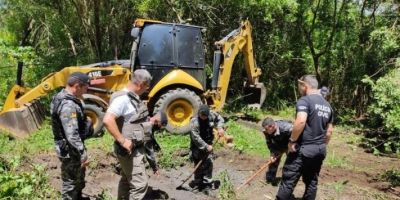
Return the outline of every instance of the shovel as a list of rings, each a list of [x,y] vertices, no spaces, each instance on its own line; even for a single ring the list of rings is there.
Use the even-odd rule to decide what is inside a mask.
[[[242,184],[238,187],[237,186],[236,191],[238,191],[244,186],[250,183],[257,175],[268,167],[269,167],[270,164],[272,164],[272,161],[270,160],[263,165],[251,176]],[[275,158],[278,158],[282,155],[280,155]]]
[[[209,153],[208,153],[198,162],[190,175],[185,179],[184,179],[180,185],[176,187],[176,190],[181,190],[185,188],[181,187],[188,181],[197,170],[205,159],[208,157],[211,152]],[[212,144],[213,148],[218,141],[220,137],[218,137],[214,143]]]

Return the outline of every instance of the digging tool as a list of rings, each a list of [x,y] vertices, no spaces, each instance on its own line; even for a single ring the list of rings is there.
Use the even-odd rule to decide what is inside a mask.
[[[244,186],[250,183],[257,175],[268,167],[269,167],[269,165],[273,163],[270,159],[268,162],[263,165],[251,176],[246,180],[243,184],[236,188],[236,191],[238,191]],[[280,155],[275,158],[277,159],[282,155]]]
[[[208,157],[211,152],[208,153],[198,162],[190,175],[184,180],[182,182],[179,186],[176,187],[176,190],[182,190],[183,188],[182,186],[188,181],[197,170],[205,159]],[[220,137],[218,135],[218,137],[212,145],[214,149],[215,144],[218,142],[218,141]]]
[[[263,165],[251,176],[242,184],[238,187],[237,186],[236,191],[239,191],[242,187],[246,185],[250,182],[261,172],[269,166],[269,165],[273,162],[269,161]]]

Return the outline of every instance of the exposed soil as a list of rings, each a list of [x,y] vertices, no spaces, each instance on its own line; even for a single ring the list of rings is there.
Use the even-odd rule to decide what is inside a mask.
[[[329,148],[337,155],[345,156],[349,166],[354,167],[333,167],[323,166],[319,180],[318,199],[400,199],[400,187],[390,187],[390,184],[381,180],[380,176],[388,169],[400,169],[400,159],[383,157],[378,157],[364,152],[363,149],[338,141],[333,141]],[[217,199],[218,195],[218,190],[214,190],[209,197],[198,191],[192,191],[186,183],[183,190],[176,190],[176,187],[193,171],[193,164],[189,163],[177,169],[165,170],[161,170],[161,175],[158,177],[152,174],[151,170],[147,171],[150,177],[149,184],[151,188],[149,193],[146,199],[179,199],[183,200],[192,199]],[[95,199],[103,192],[113,197],[117,197],[117,191],[119,176],[115,171],[116,159],[109,153],[89,149],[89,153],[92,161],[91,167],[88,169],[86,179],[87,181],[84,193]],[[225,170],[228,174],[235,188],[241,184],[266,161],[263,158],[249,155],[226,149],[217,150],[214,165],[214,176]],[[262,172],[251,184],[236,192],[238,198],[257,200],[274,199],[277,191],[279,187],[264,183],[265,172]],[[51,184],[56,190],[60,190],[61,186],[60,173],[60,163],[53,152],[44,154],[37,155],[33,160],[46,166],[50,179]],[[300,180],[294,192],[295,198],[300,198],[304,190],[304,185]],[[281,169],[278,173],[279,178],[281,175]],[[283,158],[281,165],[282,165],[285,158]]]

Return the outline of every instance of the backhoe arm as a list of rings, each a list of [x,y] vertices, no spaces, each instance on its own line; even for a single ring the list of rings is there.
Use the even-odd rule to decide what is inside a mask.
[[[127,76],[127,78],[120,80],[125,80],[129,77],[127,74],[127,69],[115,65],[115,66],[107,68],[100,68],[89,67],[85,68],[80,66],[66,67],[56,73],[52,73],[42,79],[41,83],[35,87],[31,89],[25,88],[18,85],[15,85],[9,94],[7,98],[3,108],[2,113],[7,111],[13,108],[18,108],[34,100],[46,95],[50,92],[58,88],[65,86],[68,77],[71,73],[79,71],[86,74],[93,71],[112,70],[112,77],[116,77],[119,75]],[[111,89],[110,87],[106,89]]]
[[[221,40],[215,43],[217,50],[214,56],[214,76],[218,75],[218,77],[213,77],[213,90],[208,93],[212,98],[214,109],[218,111],[221,110],[226,100],[227,92],[229,86],[229,82],[231,77],[232,67],[235,59],[239,52],[242,52],[244,55],[244,61],[247,78],[246,86],[255,88],[260,87],[259,78],[261,75],[261,69],[257,67],[255,62],[253,50],[252,31],[251,23],[247,20],[242,22],[240,27],[229,34]],[[260,105],[265,100],[265,96],[261,95]],[[265,93],[265,87],[264,89],[264,95]]]

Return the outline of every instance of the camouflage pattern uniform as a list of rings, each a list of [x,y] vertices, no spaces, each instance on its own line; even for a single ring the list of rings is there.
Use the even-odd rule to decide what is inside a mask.
[[[63,182],[62,185],[62,199],[70,200],[81,199],[82,191],[85,186],[85,168],[81,168],[81,163],[87,160],[88,158],[87,152],[84,143],[84,141],[89,132],[93,131],[85,116],[83,107],[81,101],[74,96],[70,94],[65,89],[55,95],[51,103],[52,126],[55,144],[55,150],[61,162],[61,178]]]
[[[191,119],[190,123],[191,129],[191,144],[192,158],[195,165],[203,159],[203,162],[195,172],[194,175],[194,179],[193,183],[202,187],[210,187],[213,181],[212,178],[213,163],[212,156],[207,150],[207,145],[212,145],[214,137],[213,130],[215,128],[223,128],[224,124],[224,119],[220,115],[216,113],[211,111],[208,116],[207,120],[203,120],[199,117],[195,117]]]
[[[144,164],[145,152],[144,141],[147,130],[151,130],[152,125],[147,120],[148,114],[147,106],[140,100],[139,96],[131,92],[125,90],[121,90],[113,94],[110,101],[110,107],[112,107],[113,102],[118,98],[129,96],[129,102],[125,102],[132,105],[133,109],[129,116],[117,116],[117,124],[120,131],[125,138],[132,140],[134,148],[130,155],[116,140],[114,143],[114,150],[121,167],[121,178],[118,187],[118,199],[127,199],[131,200],[136,199],[143,199],[147,191],[148,185],[148,177],[145,170],[145,162]],[[106,112],[112,112],[110,109]]]
[[[291,134],[293,128],[293,124],[291,122],[282,120],[277,120],[275,122],[277,126],[276,131],[272,134],[264,133],[264,134],[266,138],[266,143],[270,152],[271,156],[277,157],[276,161],[271,164],[270,165],[267,172],[266,173],[266,181],[271,183],[276,184],[276,176],[279,164],[282,156],[278,156],[281,155],[287,152],[288,142],[289,144],[289,138]]]

